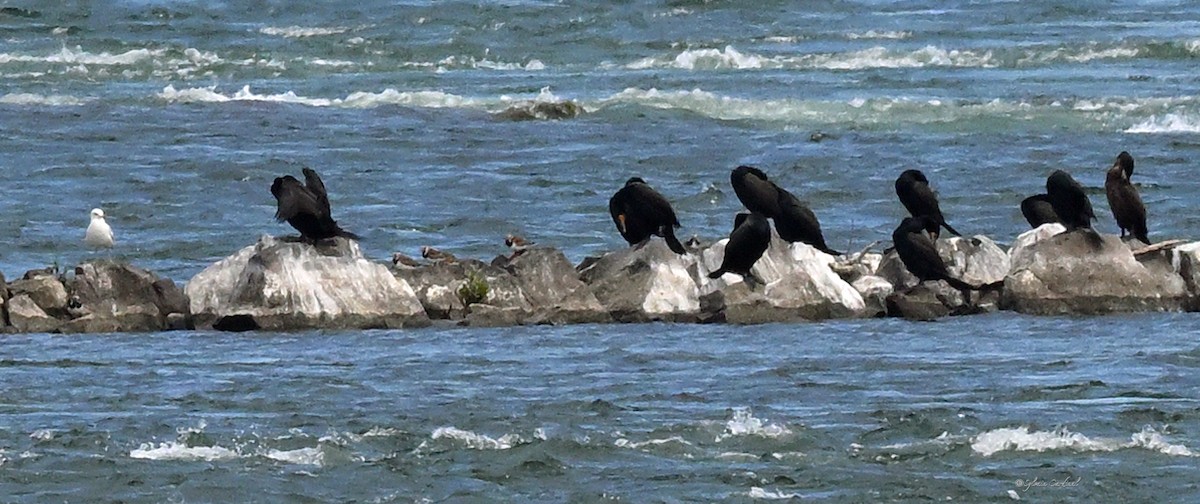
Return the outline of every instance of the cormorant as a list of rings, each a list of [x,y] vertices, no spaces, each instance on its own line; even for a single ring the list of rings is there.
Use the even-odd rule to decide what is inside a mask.
[[[1020,207],[1023,215],[1032,228],[1036,228],[1047,223],[1058,223],[1060,220],[1049,200],[1047,194],[1038,194],[1024,199],[1021,203]]]
[[[932,218],[928,216],[905,217],[892,234],[894,248],[905,267],[922,282],[929,281],[944,280],[953,287],[961,291],[970,290],[979,290],[980,286],[974,286],[950,275],[944,262],[937,249],[935,242],[927,233]]]
[[[962,235],[947,223],[940,209],[936,193],[930,188],[928,180],[920,170],[910,169],[902,172],[895,182],[896,193],[901,202],[913,217],[926,216],[930,218],[926,221],[930,227],[926,230],[936,239],[939,234],[939,228],[943,227],[956,236]]]
[[[1113,166],[1107,171],[1105,186],[1108,201],[1113,215],[1121,231],[1121,237],[1124,238],[1127,230],[1136,238],[1147,245],[1151,244],[1148,238],[1148,231],[1146,221],[1146,210],[1138,191],[1132,184],[1130,178],[1134,169],[1134,160],[1128,152],[1122,151]]]
[[[819,222],[815,214],[794,195],[771,181],[760,169],[748,166],[739,166],[732,171],[730,179],[735,193],[747,209],[774,220],[776,229],[783,240],[790,242],[803,242],[831,255],[842,255],[827,246],[821,230]]]
[[[780,212],[778,204],[778,186],[771,181],[764,172],[757,168],[748,166],[739,166],[732,171],[730,178],[731,185],[738,198],[749,211],[758,213],[768,218],[777,218]]]
[[[613,220],[623,238],[631,245],[641,244],[654,235],[663,237],[671,250],[678,254],[685,254],[686,250],[674,234],[674,229],[680,226],[675,213],[668,200],[638,177],[628,179],[625,185],[612,196],[609,202],[609,209]]]
[[[759,283],[764,283],[751,273],[751,268],[762,256],[769,246],[771,238],[770,226],[765,216],[755,212],[749,213],[739,213],[735,218],[735,226],[724,249],[724,255],[720,268],[712,272],[708,276],[713,279],[720,277],[725,273],[735,273]]]
[[[274,217],[279,221],[286,221],[300,233],[303,240],[313,242],[338,236],[357,240],[358,236],[342,229],[332,218],[327,194],[323,183],[316,171],[304,167],[303,172],[306,181],[303,185],[295,178],[290,175],[275,178],[270,191],[277,201],[277,211]]]
[[[789,242],[803,242],[827,254],[838,256],[843,254],[830,248],[826,244],[818,219],[814,213],[795,196],[785,189],[777,188],[779,213],[775,220],[776,229],[782,239]]]
[[[1068,231],[1076,229],[1091,229],[1091,222],[1095,217],[1092,206],[1082,186],[1068,174],[1061,170],[1056,170],[1047,177],[1046,185],[1047,191],[1047,197],[1060,222],[1066,227]]]

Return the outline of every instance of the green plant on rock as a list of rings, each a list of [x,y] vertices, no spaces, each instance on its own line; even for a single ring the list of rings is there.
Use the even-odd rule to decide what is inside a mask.
[[[456,294],[465,307],[485,301],[490,290],[490,287],[485,276],[472,271],[468,273],[467,278],[461,286],[457,289]]]

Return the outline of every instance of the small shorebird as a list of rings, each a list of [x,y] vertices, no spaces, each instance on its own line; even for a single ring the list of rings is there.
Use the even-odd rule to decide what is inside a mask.
[[[450,253],[439,250],[429,246],[421,246],[421,256],[429,261],[451,263],[456,262],[455,256]]]

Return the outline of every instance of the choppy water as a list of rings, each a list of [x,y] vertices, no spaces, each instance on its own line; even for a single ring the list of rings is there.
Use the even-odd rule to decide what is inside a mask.
[[[0,224],[0,269],[10,276],[52,263],[71,265],[89,254],[80,246],[89,208],[103,206],[120,242],[115,253],[180,281],[263,234],[292,232],[272,219],[271,179],[309,165],[324,174],[337,218],[376,259],[429,244],[485,259],[502,251],[502,235],[512,231],[564,249],[572,259],[623,246],[605,211],[607,199],[627,177],[639,174],[674,201],[686,236],[719,237],[738,206],[726,180],[736,164],[756,164],[812,204],[833,247],[851,249],[887,237],[902,214],[891,187],[897,172],[913,166],[927,171],[955,228],[1007,241],[1025,227],[1016,203],[1041,189],[1051,169],[1066,168],[1091,190],[1102,230],[1116,232],[1101,190],[1104,172],[1121,149],[1133,153],[1153,239],[1199,236],[1193,159],[1200,153],[1200,9],[1190,2],[615,2],[360,2],[333,3],[121,1],[18,3],[0,8]],[[1,483],[9,500],[259,500],[694,501],[805,498],[836,500],[1010,500],[1008,489],[1036,500],[1177,500],[1196,495],[1195,321],[1188,314],[1087,319],[1028,319],[1003,314],[925,325],[880,321],[756,327],[622,326],[279,335],[19,336],[5,341]],[[517,121],[496,116],[506,108],[571,99],[586,110],[576,119]],[[1015,481],[1080,478],[1078,487],[1016,489]]]

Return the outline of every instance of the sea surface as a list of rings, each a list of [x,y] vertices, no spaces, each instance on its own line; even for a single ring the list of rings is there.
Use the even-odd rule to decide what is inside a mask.
[[[631,176],[641,176],[675,203],[685,236],[713,240],[727,233],[739,203],[727,184],[732,167],[751,163],[811,204],[833,248],[856,251],[888,236],[903,214],[891,183],[907,167],[926,172],[955,228],[1007,243],[1026,227],[1017,206],[1055,169],[1068,170],[1089,190],[1102,232],[1118,232],[1103,193],[1104,173],[1122,149],[1132,153],[1153,240],[1200,237],[1200,71],[1200,4],[1169,1],[619,1],[615,2],[457,1],[258,2],[112,0],[0,3],[0,270],[12,279],[31,269],[113,254],[181,282],[261,236],[294,233],[273,219],[272,179],[310,166],[323,175],[338,223],[361,236],[363,250],[378,261],[428,245],[486,260],[502,252],[507,232],[560,248],[574,261],[624,246],[607,213],[607,199]],[[922,324],[890,320],[751,326],[638,325],[234,334],[201,332],[136,335],[8,335],[0,350],[0,502],[704,502],[723,501],[1186,502],[1200,500],[1200,319],[1188,313],[1037,319],[1003,313]],[[119,242],[113,252],[89,252],[81,241],[92,207],[103,208]],[[572,101],[583,113],[563,120],[538,116],[536,105]]]

